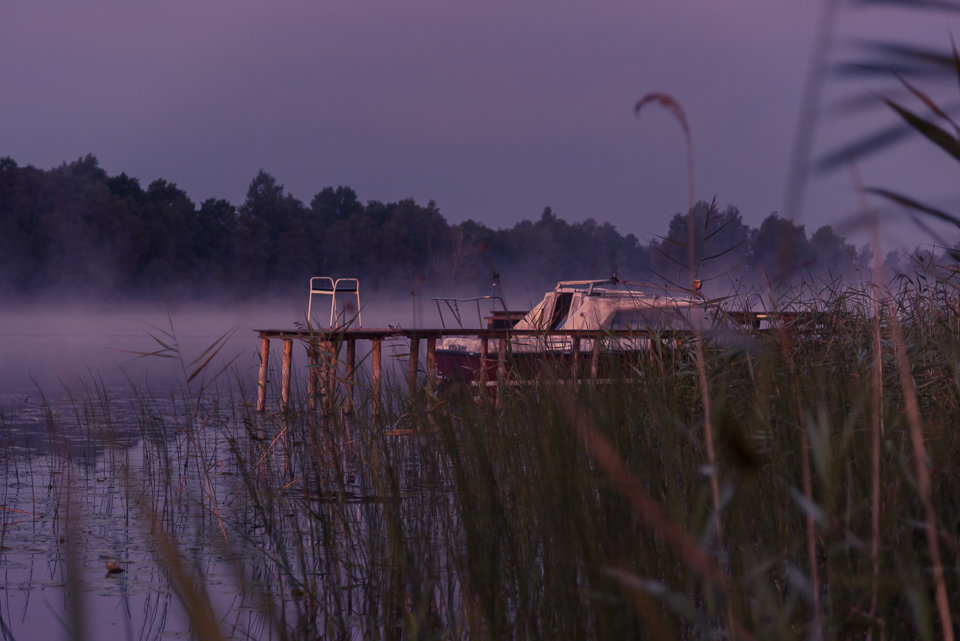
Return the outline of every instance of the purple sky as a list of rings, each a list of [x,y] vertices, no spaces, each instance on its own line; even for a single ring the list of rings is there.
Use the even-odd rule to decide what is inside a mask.
[[[783,211],[788,165],[807,68],[817,31],[820,2],[789,0],[609,0],[502,1],[426,0],[263,0],[132,2],[127,0],[45,1],[5,2],[0,21],[0,67],[3,71],[0,155],[45,169],[92,152],[111,175],[125,170],[146,185],[158,176],[176,183],[196,202],[218,196],[239,204],[258,169],[266,169],[305,203],[325,185],[350,185],[362,199],[435,201],[451,223],[472,218],[498,228],[538,217],[545,205],[570,222],[592,217],[647,240],[666,231],[668,218],[686,207],[685,154],[680,130],[664,109],[651,108],[635,119],[632,106],[647,92],[667,92],[683,104],[693,135],[696,197],[735,205],[754,227],[772,211]],[[921,143],[860,167],[865,182],[902,189],[945,206],[956,178],[956,163]],[[949,44],[950,21],[941,14],[844,10],[838,18],[839,34],[887,37],[892,33],[919,34],[932,46]],[[828,222],[862,243],[867,237],[846,226],[858,208],[849,172],[809,182],[801,221],[810,232]],[[821,152],[888,117],[851,124],[827,113],[814,135],[814,150]],[[887,226],[884,245],[928,240],[912,227]],[[831,79],[823,103],[840,94],[866,84]]]

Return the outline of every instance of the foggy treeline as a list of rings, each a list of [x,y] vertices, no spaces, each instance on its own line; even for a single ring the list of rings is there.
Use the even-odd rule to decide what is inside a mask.
[[[433,291],[465,295],[485,291],[494,277],[547,287],[562,279],[605,278],[616,272],[621,278],[689,284],[688,216],[678,213],[665,222],[660,236],[645,245],[632,234],[621,235],[612,224],[591,219],[569,224],[546,208],[536,221],[523,221],[508,229],[492,229],[477,221],[449,224],[432,201],[422,206],[410,198],[396,202],[361,201],[351,187],[325,187],[306,204],[289,194],[275,178],[262,170],[251,182],[245,201],[238,206],[222,199],[208,199],[197,205],[176,185],[160,178],[145,187],[124,173],[109,177],[93,155],[47,170],[20,166],[11,158],[0,158],[0,289],[5,296],[32,299],[53,295],[70,297],[203,298],[239,299],[304,291],[311,275],[358,276],[366,290],[426,288]],[[737,286],[748,277],[752,283],[788,284],[802,279],[830,281],[855,276],[868,269],[872,260],[867,249],[857,249],[826,225],[808,236],[803,226],[771,213],[757,229],[745,225],[737,208],[702,202],[694,206],[696,276],[715,287]]]

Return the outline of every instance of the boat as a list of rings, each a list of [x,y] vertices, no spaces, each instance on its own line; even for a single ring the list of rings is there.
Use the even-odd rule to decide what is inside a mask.
[[[712,331],[724,325],[724,316],[718,305],[701,296],[696,280],[691,289],[675,291],[622,280],[615,276],[605,280],[583,280],[561,281],[524,315],[507,311],[505,306],[488,318],[488,329],[493,329],[498,319],[502,330],[506,319],[510,325],[505,339],[479,336],[449,336],[438,340],[436,348],[436,367],[441,378],[450,381],[476,381],[484,368],[487,381],[495,380],[500,359],[508,362],[511,378],[531,378],[539,375],[548,362],[561,371],[568,371],[574,358],[595,352],[637,353],[647,350],[658,336],[673,341],[685,333]],[[485,358],[483,347],[484,340],[488,344]]]

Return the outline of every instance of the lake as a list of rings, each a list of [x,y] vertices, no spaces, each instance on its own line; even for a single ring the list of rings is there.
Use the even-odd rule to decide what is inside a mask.
[[[255,396],[259,344],[253,329],[293,327],[306,310],[287,300],[268,304],[224,309],[181,305],[163,307],[23,306],[0,314],[0,511],[0,639],[169,639],[195,636],[196,613],[185,611],[183,589],[170,575],[170,559],[157,553],[165,544],[157,532],[177,534],[179,549],[189,548],[189,571],[201,577],[210,603],[223,628],[239,638],[276,638],[280,620],[293,621],[297,615],[263,611],[264,594],[277,603],[274,579],[258,559],[245,558],[233,541],[238,531],[212,522],[210,514],[242,493],[242,472],[237,469],[237,448],[262,448],[286,428],[270,423],[255,426],[245,403]],[[365,499],[364,484],[347,459],[340,457],[348,473],[336,484],[353,502]],[[200,375],[188,382],[191,361],[222,337],[222,348]],[[365,310],[365,325],[398,321],[396,307]],[[303,382],[304,351],[294,352],[296,385]],[[160,342],[178,349],[182,359],[142,355],[156,350],[177,357]],[[286,599],[302,590],[287,586]],[[294,530],[311,528],[300,521]],[[401,307],[411,317],[411,305]]]
[[[409,395],[404,382],[406,344],[384,344],[384,364],[396,363],[384,386],[383,411],[373,417],[371,391],[362,368],[354,394],[358,412],[305,410],[306,354],[295,345],[292,408],[278,404],[278,350],[272,350],[267,412],[255,412],[259,341],[253,329],[293,328],[304,309],[287,301],[223,310],[209,306],[97,309],[19,308],[0,314],[0,639],[385,639],[698,638],[923,637],[953,620],[948,595],[957,594],[956,531],[959,399],[956,377],[960,331],[953,297],[937,300],[925,296],[905,300],[899,334],[868,313],[825,314],[813,331],[759,332],[738,346],[677,343],[650,351],[602,384],[577,377],[501,386],[488,396],[461,386]],[[407,301],[364,313],[365,326],[432,324]],[[190,361],[223,336],[223,348],[195,377]],[[175,345],[183,359],[136,356]],[[903,354],[916,382],[908,385],[898,365]],[[929,473],[929,492],[920,491],[919,472]],[[841,302],[869,300],[852,291]]]

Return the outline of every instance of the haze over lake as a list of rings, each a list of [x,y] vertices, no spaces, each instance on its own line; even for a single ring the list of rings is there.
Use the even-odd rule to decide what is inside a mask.
[[[165,390],[185,377],[178,360],[140,356],[163,348],[151,336],[169,342],[167,333],[174,332],[187,364],[223,335],[230,334],[214,363],[232,362],[231,373],[248,382],[256,381],[259,345],[255,329],[295,329],[307,316],[307,298],[281,298],[252,303],[218,305],[193,302],[162,304],[105,303],[31,304],[14,305],[0,312],[0,395],[43,393],[55,397],[67,391],[77,391],[94,379],[110,388],[148,388],[155,392]],[[395,293],[372,295],[361,301],[364,327],[404,326],[440,326],[435,304],[426,296],[404,298]],[[314,299],[313,317],[325,325],[328,320],[329,300]],[[305,366],[306,359],[303,350],[294,350],[295,365]]]
[[[189,416],[193,401],[216,409],[207,409],[200,451],[215,452],[221,464],[227,457],[227,444],[242,428],[234,405],[255,394],[259,360],[258,328],[292,329],[306,318],[306,296],[299,300],[279,299],[241,305],[84,303],[16,305],[0,312],[0,426],[0,488],[0,639],[142,638],[147,639],[190,638],[191,622],[151,554],[134,495],[138,476],[157,475],[152,448],[179,453],[184,435],[183,412]],[[236,601],[237,562],[226,562],[215,542],[204,550],[203,573],[211,599],[220,612],[235,608],[242,614],[236,625],[254,638],[268,638],[263,614]],[[363,310],[366,325],[411,324],[413,304],[381,304]],[[224,335],[229,335],[219,353],[199,377],[185,386],[191,362]],[[184,471],[166,482],[164,492],[202,492]],[[163,349],[153,336],[171,345],[174,335],[184,360],[137,354]],[[307,357],[299,344],[294,351],[295,380],[302,381]],[[72,607],[83,607],[85,635],[73,630]],[[200,394],[199,384],[221,370],[225,373]],[[81,525],[71,526],[63,518],[64,511],[80,515]],[[274,347],[271,375],[279,370],[279,348]],[[326,319],[327,309],[317,300],[315,317]],[[115,576],[103,568],[110,563],[119,564]]]
[[[166,341],[165,332],[174,331],[186,357],[191,360],[224,333],[235,331],[222,352],[225,357],[238,357],[238,366],[243,369],[242,355],[254,353],[256,343],[252,329],[269,326],[292,326],[300,311],[294,302],[275,301],[268,305],[221,308],[186,304],[139,306],[111,305],[23,306],[0,313],[0,389],[10,392],[40,388],[46,392],[55,393],[57,388],[74,388],[79,378],[97,377],[108,387],[130,383],[168,386],[170,377],[176,374],[176,364],[166,359],[142,357],[133,352],[152,352],[162,347],[150,337],[150,333]]]

